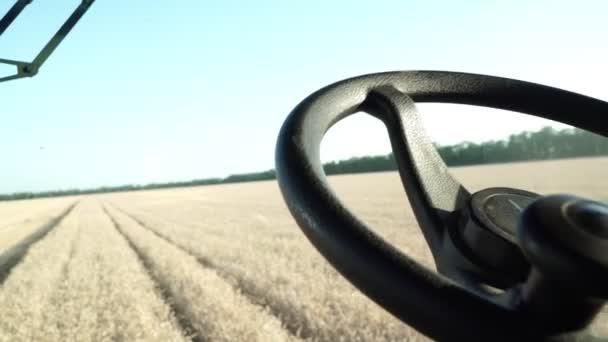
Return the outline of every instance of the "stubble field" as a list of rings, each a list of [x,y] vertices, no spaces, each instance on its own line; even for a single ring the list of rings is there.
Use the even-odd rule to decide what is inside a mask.
[[[0,341],[369,341],[426,340],[421,335],[391,316],[361,294],[330,267],[308,242],[295,224],[284,204],[276,182],[249,183],[0,203]],[[513,186],[545,194],[566,192],[601,200],[608,200],[608,157],[456,168],[452,172],[471,192],[492,186]],[[330,177],[330,183],[349,208],[385,238],[428,267],[433,267],[433,262],[404,194],[396,172]],[[602,321],[595,324],[600,332],[608,334]]]

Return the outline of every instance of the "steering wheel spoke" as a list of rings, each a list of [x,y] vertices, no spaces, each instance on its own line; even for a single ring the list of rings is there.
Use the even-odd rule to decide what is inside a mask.
[[[393,87],[386,86],[376,88],[371,91],[362,106],[367,111],[382,120],[386,125],[402,182],[410,203],[414,208],[414,212],[426,239],[436,259],[436,253],[441,250],[443,236],[447,230],[454,226],[454,213],[466,206],[471,195],[449,172],[447,167],[439,155],[425,129],[420,115],[413,100],[404,93]]]

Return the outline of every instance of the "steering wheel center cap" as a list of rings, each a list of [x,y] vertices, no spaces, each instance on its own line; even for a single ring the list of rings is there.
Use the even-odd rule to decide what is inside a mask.
[[[519,247],[516,235],[517,231],[517,224],[523,210],[531,203],[541,195],[518,189],[500,187],[483,190],[473,194],[470,200],[468,210],[465,215],[466,220],[462,227],[462,239],[466,248],[474,255],[479,262],[493,269],[505,279],[492,285],[500,287],[507,287],[524,280],[529,271],[529,264]]]
[[[534,193],[522,190],[509,188],[489,188],[476,193],[472,196],[471,205],[475,219],[483,226],[503,238],[513,243],[517,243],[516,240],[517,222],[523,210],[531,203],[540,196]]]

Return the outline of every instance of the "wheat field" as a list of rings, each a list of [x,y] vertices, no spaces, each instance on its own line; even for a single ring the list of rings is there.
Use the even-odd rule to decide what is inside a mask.
[[[289,214],[275,181],[32,200],[0,203],[0,341],[398,341],[418,341],[427,339],[393,317],[361,294],[330,267],[305,238]],[[434,264],[409,206],[396,172],[329,177],[330,185],[347,206],[380,235],[431,269]],[[599,200],[608,200],[608,158],[581,159],[453,168],[453,173],[471,192],[492,186],[512,186],[544,194],[571,193]],[[608,334],[602,316],[594,325],[600,333]]]

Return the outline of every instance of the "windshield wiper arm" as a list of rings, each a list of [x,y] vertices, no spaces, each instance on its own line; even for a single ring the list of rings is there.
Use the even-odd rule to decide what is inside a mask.
[[[63,40],[94,2],[94,0],[83,0],[80,4],[45,46],[37,55],[32,62],[26,62],[4,59],[0,59],[0,64],[16,65],[18,73],[0,78],[1,82],[27,77],[31,77],[37,74],[39,69]],[[0,36],[4,31],[8,27],[31,0],[19,0],[0,21]]]
[[[6,29],[7,29],[23,10],[26,6],[32,2],[32,0],[18,0],[9,10],[0,21],[0,35],[2,35]]]

